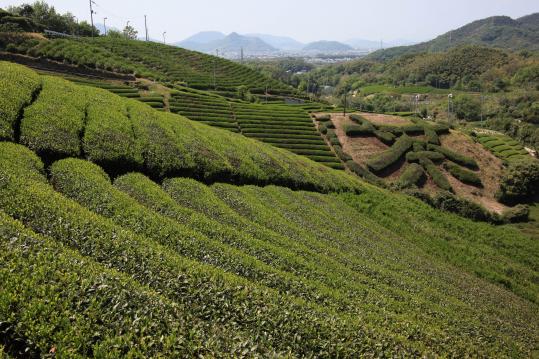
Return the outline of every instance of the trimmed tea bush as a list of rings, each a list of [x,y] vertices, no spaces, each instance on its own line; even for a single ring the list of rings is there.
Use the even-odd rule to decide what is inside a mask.
[[[482,183],[480,177],[474,172],[468,170],[458,165],[451,162],[445,162],[444,167],[451,175],[459,180],[463,183],[481,187]]]
[[[367,161],[367,166],[372,170],[376,172],[381,171],[397,162],[405,153],[411,149],[413,144],[413,140],[407,135],[402,135],[404,136],[399,137],[392,147],[385,151],[375,156]]]
[[[416,152],[408,152],[406,155],[406,160],[409,162],[418,162],[422,158],[426,158],[432,161],[437,162],[442,161],[446,158],[445,157],[444,155],[438,152],[430,151],[420,151]]]
[[[6,62],[0,61],[0,140],[16,140],[17,123],[20,112],[24,107],[30,103],[39,90],[41,85],[41,78],[33,71],[22,66]]]
[[[376,137],[385,144],[388,145],[392,145],[395,141],[395,135],[389,132],[379,131],[377,130],[373,132]]]
[[[428,144],[427,148],[431,151],[435,151],[439,152],[452,161],[465,167],[475,170],[479,168],[477,163],[474,159],[460,154],[450,150],[446,148],[431,144]]]
[[[434,182],[439,188],[447,191],[452,192],[453,190],[449,182],[446,177],[437,167],[431,160],[425,157],[421,157],[418,162],[423,166]]]
[[[422,166],[415,163],[408,165],[396,183],[399,188],[407,188],[411,187],[416,186],[425,179],[425,173]]]

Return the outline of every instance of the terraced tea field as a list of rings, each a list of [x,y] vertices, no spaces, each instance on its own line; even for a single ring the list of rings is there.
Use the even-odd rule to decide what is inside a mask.
[[[531,156],[529,154],[519,142],[512,139],[508,136],[499,134],[476,133],[476,140],[480,143],[497,157],[510,162],[528,158]]]
[[[184,88],[173,92],[170,102],[170,110],[196,121],[240,133],[244,135],[306,157],[336,169],[344,169],[343,165],[323,140],[305,109],[299,106],[291,106],[267,104],[253,104],[237,100],[233,101],[210,93]]]
[[[39,74],[23,66],[0,61],[0,354],[10,357],[303,357],[338,358],[377,357],[533,357],[539,354],[539,241],[514,228],[490,225],[437,210],[415,198],[370,185],[346,171],[338,171],[306,158],[284,149],[290,148],[314,159],[329,158],[330,151],[317,129],[324,132],[335,153],[355,171],[367,170],[348,158],[337,131],[349,137],[367,133],[389,149],[368,160],[369,174],[382,172],[403,156],[410,165],[401,182],[413,183],[427,172],[433,179],[441,170],[435,163],[443,158],[451,175],[468,182],[481,163],[444,145],[445,127],[420,122],[398,128],[377,126],[359,117],[344,130],[330,118],[318,115],[316,129],[306,110],[298,106],[252,104],[182,87],[170,97],[170,110],[195,116],[201,109],[209,113],[195,121],[167,111],[158,111],[140,101],[112,93],[129,94],[122,86],[106,89]]]
[[[17,50],[34,57],[43,57],[72,64],[121,73],[134,74],[138,77],[148,78],[160,81],[166,84],[182,84],[192,88],[230,92],[235,93],[238,86],[247,86],[252,93],[263,94],[267,88],[270,93],[283,95],[288,95],[294,92],[292,88],[282,83],[264,76],[257,72],[246,67],[228,60],[188,50],[173,46],[169,46],[154,42],[147,42],[117,38],[101,38],[53,39],[21,44]]]

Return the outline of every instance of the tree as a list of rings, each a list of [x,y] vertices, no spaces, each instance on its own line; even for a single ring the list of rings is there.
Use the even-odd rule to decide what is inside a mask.
[[[480,105],[479,101],[475,99],[468,95],[459,95],[455,97],[453,103],[454,109],[456,116],[458,119],[475,121],[480,119]]]
[[[126,38],[129,39],[133,40],[137,38],[138,31],[135,30],[131,25],[127,25],[123,30],[123,33]]]

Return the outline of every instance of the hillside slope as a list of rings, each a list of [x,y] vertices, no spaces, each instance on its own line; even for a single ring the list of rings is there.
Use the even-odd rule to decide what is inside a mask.
[[[368,59],[379,60],[383,60],[393,58],[404,55],[414,54],[422,52],[440,52],[463,45],[480,45],[512,50],[528,50],[535,51],[539,50],[539,13],[536,13],[516,19],[505,16],[496,16],[478,20],[451,31],[439,36],[432,40],[415,45],[396,47],[383,50],[379,50],[367,56]]]
[[[114,173],[119,174],[133,170],[142,170],[154,179],[172,175],[189,175],[208,182],[223,180],[241,183],[264,184],[285,184],[293,188],[314,189],[322,191],[338,191],[359,188],[359,183],[353,176],[334,170],[292,153],[236,134],[207,126],[167,112],[159,112],[138,101],[124,98],[101,89],[76,85],[68,81],[54,77],[41,76],[23,66],[0,62],[0,73],[2,112],[0,118],[0,138],[20,142],[49,159],[68,157],[83,157],[98,163]]]
[[[107,357],[278,356],[300,357],[417,356],[531,357],[539,350],[539,242],[511,228],[490,226],[438,211],[415,199],[375,188],[354,178],[279,149],[175,115],[157,111],[135,100],[123,99],[104,90],[79,86],[54,77],[41,76],[19,65],[0,63],[0,121],[2,132],[0,146],[0,319],[2,331],[0,348],[12,356],[42,356],[53,351],[59,356]],[[305,188],[337,194],[295,191],[289,188]],[[189,177],[218,181],[210,186]],[[261,187],[233,183],[278,184]]]
[[[85,67],[125,73],[156,80],[170,84],[179,83],[195,88],[216,90],[235,91],[238,86],[245,86],[255,93],[264,93],[267,87],[271,93],[284,94],[289,94],[293,92],[292,88],[282,83],[267,77],[249,68],[222,58],[159,43],[106,37],[90,38],[38,40],[22,35],[15,37],[0,34],[0,49],[24,54],[34,57],[41,57]]]

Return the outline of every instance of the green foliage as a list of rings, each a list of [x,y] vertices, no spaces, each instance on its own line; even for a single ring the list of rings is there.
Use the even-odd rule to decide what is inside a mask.
[[[24,4],[20,6],[15,6],[8,8],[9,11],[20,16],[25,20],[33,25],[24,31],[40,31],[41,29],[45,29],[68,34],[76,34],[82,36],[98,35],[99,31],[95,28],[92,28],[85,20],[79,23],[74,15],[69,12],[62,14],[58,13],[54,7],[49,5],[43,1],[36,1],[31,4]]]
[[[456,163],[474,170],[478,169],[479,167],[477,163],[474,159],[460,154],[443,147],[431,144],[429,143],[427,147],[429,151],[436,151],[444,155],[448,159]]]
[[[458,165],[451,162],[445,162],[444,167],[452,176],[456,178],[460,181],[466,184],[474,185],[475,186],[482,187],[482,182],[480,178],[477,173],[468,170]]]
[[[513,207],[509,208],[502,213],[502,220],[506,223],[511,223],[526,222],[529,220],[530,210],[529,206],[520,204]]]
[[[330,121],[331,119],[331,115],[327,114],[319,114],[315,116],[316,120],[322,122]]]
[[[391,145],[395,142],[395,138],[396,136],[390,132],[379,131],[377,130],[373,132],[376,137],[385,144],[387,145]]]
[[[396,183],[397,187],[401,189],[404,188],[409,188],[414,186],[418,186],[425,178],[425,173],[422,166],[415,163],[413,163],[406,167]]]
[[[41,80],[39,76],[31,70],[17,65],[6,62],[0,62],[0,140],[15,140],[20,113],[24,106],[28,105],[32,100],[36,92],[39,91]]]
[[[55,77],[43,77],[42,89],[37,99],[32,105],[25,108],[24,115],[21,125],[21,136],[20,141],[31,149],[47,157],[61,157],[68,156],[79,157],[81,150],[80,135],[83,131],[86,119],[86,109],[89,104],[89,93],[82,88]]]
[[[350,137],[356,136],[369,135],[373,134],[374,129],[372,126],[364,125],[349,124],[345,124],[343,127],[343,131],[344,129],[346,135]]]
[[[441,189],[447,191],[452,192],[453,190],[449,182],[446,177],[431,160],[425,157],[421,157],[419,160],[420,165],[423,166],[426,171],[432,179],[437,186]]]
[[[445,157],[442,153],[431,151],[415,151],[413,152],[408,152],[406,155],[406,159],[407,161],[412,163],[417,162],[422,158],[426,158],[432,161],[437,162],[444,161]]]
[[[19,351],[25,355],[46,356],[53,347],[57,356],[88,355],[102,356],[205,355],[223,353],[225,349],[219,342],[239,347],[239,343],[229,334],[222,332],[219,341],[208,341],[209,336],[215,336],[198,320],[171,301],[139,284],[124,274],[109,268],[73,250],[67,249],[51,238],[39,236],[0,211],[0,257],[3,264],[0,270],[0,277],[3,283],[0,310],[3,321],[3,333],[11,333],[14,337],[7,347],[12,353]],[[144,341],[148,333],[164,339],[160,341]],[[21,334],[25,336],[26,342],[22,342]]]
[[[89,99],[88,97],[87,118],[82,141],[84,153],[89,160],[98,163],[113,173],[120,173],[136,169],[142,168],[143,162],[142,150],[134,134],[132,121],[128,116],[126,101],[117,96],[111,96],[106,90],[94,89]],[[79,93],[72,97],[80,96],[85,93]],[[50,102],[47,106],[53,106]]]
[[[475,221],[490,222],[499,222],[498,215],[489,213],[484,207],[463,198],[460,198],[451,193],[446,192],[442,192],[435,195],[432,199],[432,205],[437,208],[448,212],[455,213],[461,216]]]
[[[428,143],[436,145],[440,145],[440,141],[438,136],[434,128],[430,127],[432,126],[425,125],[424,128],[424,129],[426,140]]]
[[[461,94],[456,96],[453,102],[454,110],[455,114],[458,119],[472,121],[476,121],[480,119],[480,105],[479,101],[475,99],[468,95]]]
[[[155,111],[139,101],[124,99],[103,89],[74,86],[56,79],[54,86],[48,86],[43,98],[39,97],[35,107],[27,108],[28,119],[23,119],[25,135],[24,141],[47,156],[49,162],[59,157],[77,154],[76,134],[80,129],[81,106],[86,105],[84,129],[78,133],[82,139],[79,143],[82,148],[81,155],[88,159],[101,165],[113,176],[137,169],[144,169],[150,176],[157,178],[182,173],[206,180],[215,180],[262,184],[276,183],[293,187],[325,191],[358,190],[361,184],[351,175],[340,173],[295,154],[225,131],[209,127],[173,114]],[[20,73],[22,81],[35,74],[21,66],[5,65],[10,70],[0,73],[2,84],[1,91],[5,91],[7,100],[11,98],[9,94],[17,95],[6,109],[14,108],[13,115],[17,121],[17,113],[28,99],[18,95],[25,86],[10,80]],[[326,145],[326,150],[307,150],[299,148],[295,152],[303,153],[316,160],[336,166],[341,164]],[[310,122],[313,135],[304,135],[302,129],[293,143],[302,143],[300,139],[310,139],[308,143],[325,144]],[[294,137],[290,134],[259,133],[254,132],[253,137],[274,139]],[[53,126],[46,126],[36,113],[54,113],[62,118],[57,119],[51,118]],[[64,96],[59,93],[63,87],[71,89],[70,96]],[[39,83],[40,78],[36,77],[35,85]]]
[[[379,172],[394,164],[403,157],[405,153],[409,151],[413,145],[413,141],[408,135],[403,135],[398,138],[394,145],[387,150],[381,153],[374,156],[367,161],[367,165],[372,171]]]
[[[496,195],[499,202],[510,204],[528,200],[532,198],[539,193],[539,161],[530,159],[531,160],[526,160],[511,162],[502,176],[499,191]]]

